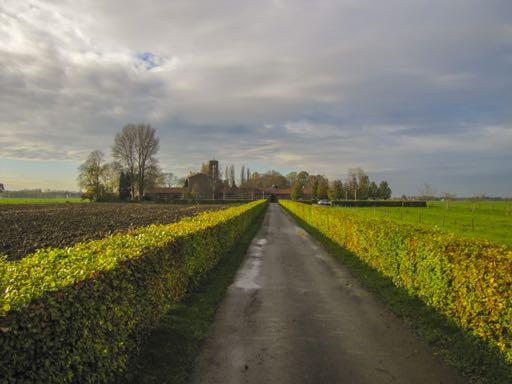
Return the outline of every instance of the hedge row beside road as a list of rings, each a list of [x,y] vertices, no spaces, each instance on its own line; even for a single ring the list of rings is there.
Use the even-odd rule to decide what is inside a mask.
[[[167,199],[162,198],[158,199],[154,199],[153,202],[160,204],[167,204],[186,205],[190,204],[209,205],[215,205],[236,204],[245,204],[251,202],[255,200],[247,199],[197,199],[199,200],[191,199]]]
[[[459,325],[471,331],[502,351],[506,361],[512,364],[512,248],[494,245],[484,240],[466,238],[434,229],[425,229],[397,223],[384,219],[365,217],[356,213],[325,207],[314,206],[281,200],[280,202],[286,209],[309,225],[315,228],[329,239],[352,252],[367,263],[393,280],[394,284],[403,288],[456,321]]]
[[[19,261],[0,261],[0,383],[102,383],[111,381],[125,371],[128,361],[136,352],[145,335],[158,324],[159,320],[201,277],[215,266],[218,261],[265,208],[265,202],[259,201],[219,211],[203,213],[168,225],[154,225],[138,229],[127,234],[118,234],[101,240],[78,244],[70,248],[40,250]]]

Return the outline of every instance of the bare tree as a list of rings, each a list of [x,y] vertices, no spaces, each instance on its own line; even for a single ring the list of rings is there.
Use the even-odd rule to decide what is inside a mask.
[[[437,193],[437,191],[433,188],[432,188],[430,184],[426,183],[423,188],[420,189],[419,192],[420,197],[425,200],[430,200],[434,199]]]
[[[114,193],[118,191],[119,187],[119,180],[120,174],[122,170],[122,166],[116,162],[111,162],[103,165],[103,170],[101,180],[104,186],[106,191],[110,193]]]
[[[442,191],[441,196],[444,200],[452,200],[456,198],[456,194],[455,193],[447,192],[443,192]]]
[[[162,180],[162,185],[163,185],[168,188],[170,188],[174,186],[179,184],[179,180],[181,180],[171,172],[166,172],[168,173],[163,173],[161,174]]]
[[[165,186],[163,174],[158,163],[159,162],[153,162],[146,171],[145,176],[145,180],[144,189]]]
[[[147,177],[150,172],[157,167],[157,161],[155,157],[159,149],[159,139],[156,135],[156,130],[149,125],[139,124],[137,127],[137,133],[135,145],[136,155],[137,179],[139,199],[143,198]]]
[[[224,180],[227,184],[229,187],[230,173],[229,167],[227,164],[225,167],[225,171]]]
[[[143,200],[144,190],[148,181],[148,176],[151,176],[158,163],[155,157],[159,149],[159,139],[156,135],[156,131],[149,124],[128,124],[116,136],[112,149],[114,158],[121,162],[126,168],[131,180],[136,182],[139,199]],[[132,193],[136,187],[132,183]]]

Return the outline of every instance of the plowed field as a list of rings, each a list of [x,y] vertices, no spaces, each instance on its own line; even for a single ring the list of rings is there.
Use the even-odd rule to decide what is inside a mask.
[[[102,238],[111,234],[128,230],[132,228],[154,224],[170,223],[186,216],[190,216],[202,211],[222,209],[224,205],[190,206],[162,205],[156,204],[114,203],[87,203],[85,204],[56,204],[34,205],[0,205],[0,254],[4,254],[11,260],[20,258],[40,248],[51,247],[64,247],[83,241]]]

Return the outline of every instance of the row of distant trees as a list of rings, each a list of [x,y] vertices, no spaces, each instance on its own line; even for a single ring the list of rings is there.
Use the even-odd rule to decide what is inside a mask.
[[[84,196],[91,200],[98,201],[105,201],[117,199],[125,200],[130,199],[142,199],[146,188],[163,183],[163,175],[160,169],[156,155],[159,149],[159,139],[154,128],[145,124],[128,124],[122,128],[121,132],[117,133],[111,148],[113,161],[108,162],[103,151],[95,150],[90,153],[86,160],[79,168],[78,182],[81,188],[85,191]]]
[[[5,198],[79,198],[81,194],[77,191],[59,190],[55,190],[36,188],[31,189],[13,190],[6,190],[2,191],[2,197]]]
[[[330,181],[324,175],[310,175],[305,171],[297,172],[292,172],[286,176],[292,187],[291,198],[297,200],[303,198],[305,190],[310,190],[313,199],[323,199],[338,200],[347,199],[360,200],[377,199],[386,200],[391,198],[392,191],[387,181],[383,180],[378,185],[375,181],[371,181],[369,177],[362,168],[349,169],[347,177],[344,181],[337,179]]]
[[[385,180],[378,182],[372,181],[362,168],[350,169],[345,180],[337,179],[330,181],[326,176],[310,174],[306,171],[294,172],[283,175],[279,172],[271,170],[264,173],[254,172],[244,165],[240,168],[239,179],[235,179],[236,169],[234,165],[226,165],[222,173],[224,176],[220,182],[230,188],[244,188],[248,189],[257,188],[266,188],[274,186],[281,188],[292,188],[292,199],[299,199],[304,197],[305,191],[309,191],[314,199],[328,199],[332,200],[353,199],[365,200],[370,199],[380,199],[385,200],[390,198],[392,193],[389,183]],[[208,174],[209,170],[207,162],[201,166],[201,172]]]

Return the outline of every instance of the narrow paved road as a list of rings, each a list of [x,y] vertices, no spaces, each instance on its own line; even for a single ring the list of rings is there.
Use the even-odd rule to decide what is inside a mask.
[[[425,344],[417,339],[405,325],[391,314],[354,280],[343,266],[310,238],[277,204],[270,204],[263,226],[251,245],[246,259],[229,289],[217,313],[208,338],[197,361],[193,377],[193,383],[277,383],[284,384],[317,383],[321,384],[338,383],[405,383],[409,384],[436,383],[465,383],[460,377],[436,358]]]

